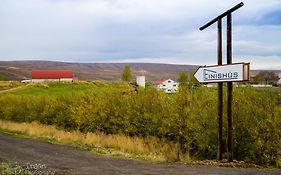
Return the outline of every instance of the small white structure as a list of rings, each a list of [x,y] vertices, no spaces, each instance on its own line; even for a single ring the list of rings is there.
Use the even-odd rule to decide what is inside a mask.
[[[258,88],[268,87],[272,87],[272,85],[262,85],[258,84],[254,84],[252,85],[251,86],[251,87]]]
[[[278,80],[277,85],[281,86],[281,73],[279,73],[278,77],[279,75],[279,82]]]
[[[158,81],[153,83],[154,86],[159,89],[163,89],[166,93],[174,93],[178,91],[179,83],[174,81],[170,79],[166,80],[164,80]]]
[[[31,80],[27,80],[29,79],[25,80],[21,80],[22,83],[27,83],[31,82]]]
[[[137,76],[136,79],[136,84],[141,87],[145,87],[145,76]]]

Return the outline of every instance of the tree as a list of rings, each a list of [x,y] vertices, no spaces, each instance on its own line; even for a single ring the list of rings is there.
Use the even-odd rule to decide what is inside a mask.
[[[186,72],[184,71],[183,71],[179,73],[179,80],[178,78],[179,86],[182,88],[187,87],[188,77]]]
[[[255,81],[259,83],[272,84],[278,81],[279,79],[278,74],[277,76],[274,72],[268,71],[262,71],[258,73],[254,79]]]
[[[194,72],[190,72],[189,75],[188,87],[189,89],[193,89],[199,86],[200,86],[200,84],[196,78],[194,76]]]
[[[3,75],[0,74],[0,81],[7,81],[7,78]]]
[[[126,65],[124,68],[122,75],[122,80],[125,81],[131,81],[132,77],[131,70],[129,65]]]

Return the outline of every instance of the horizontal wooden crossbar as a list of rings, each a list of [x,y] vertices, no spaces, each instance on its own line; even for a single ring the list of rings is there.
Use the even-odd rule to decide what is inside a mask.
[[[241,1],[240,3],[228,10],[215,18],[206,24],[199,28],[201,31],[205,29],[220,19],[235,11],[244,5],[243,1],[242,3]]]

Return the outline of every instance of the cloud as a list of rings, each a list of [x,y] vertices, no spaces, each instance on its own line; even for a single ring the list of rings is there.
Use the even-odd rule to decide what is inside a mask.
[[[161,0],[63,0],[2,0],[0,8],[0,54],[0,60],[42,59],[81,62],[122,62],[127,61],[142,62],[154,62],[190,64],[214,64],[216,60],[216,25],[202,32],[197,29],[216,16],[239,2],[214,0],[211,4],[209,0],[194,0],[190,1],[182,0],[165,1]],[[277,0],[247,0],[244,7],[233,14],[234,59],[239,58],[259,58],[266,57],[269,61],[276,62],[276,59],[281,58],[280,49],[281,41],[277,39],[280,35],[280,17],[281,1]],[[261,66],[267,67],[266,63]]]

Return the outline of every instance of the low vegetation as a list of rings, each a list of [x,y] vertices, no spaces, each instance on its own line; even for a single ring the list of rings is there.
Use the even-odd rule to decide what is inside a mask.
[[[0,93],[1,91],[1,87],[3,87],[3,89],[8,89],[16,87],[23,86],[24,87],[15,91],[11,91],[5,94],[21,95],[30,96],[46,96],[44,95],[53,96],[69,95],[81,93],[86,93],[89,91],[103,92],[104,91],[123,91],[132,88],[132,85],[128,83],[116,82],[83,82],[77,82],[71,83],[67,82],[63,82],[57,83],[59,82],[39,83],[28,83],[28,84],[16,82],[0,82]]]
[[[7,78],[3,75],[0,74],[0,81],[7,81]]]
[[[167,155],[170,155],[172,159],[174,156],[176,145],[167,141],[161,140],[155,137],[149,137],[145,138],[139,137],[132,137],[126,136],[122,134],[108,134],[108,135],[101,133],[90,133],[92,132],[83,133],[79,131],[66,131],[59,129],[52,125],[43,125],[39,123],[35,122],[29,123],[19,123],[10,121],[0,120],[0,130],[3,132],[13,133],[24,136],[42,139],[56,143],[66,144],[81,147],[79,148],[90,150],[96,153],[105,155],[116,156],[120,156],[130,158],[136,158],[149,160],[156,161],[167,161]]]
[[[7,90],[12,88],[16,88],[17,87],[22,86],[22,84],[18,82],[14,81],[11,82],[7,81],[0,81],[0,91],[3,90]]]
[[[55,95],[44,93],[40,95],[8,93],[0,96],[0,119],[21,122],[38,122],[42,124],[53,125],[44,132],[51,131],[57,127],[66,131],[74,138],[73,133],[86,142],[93,139],[93,144],[112,148],[122,151],[137,154],[160,155],[160,159],[171,160],[177,160],[177,153],[181,155],[180,159],[184,161],[195,160],[216,159],[216,124],[217,94],[216,90],[203,87],[193,87],[175,94],[168,95],[149,87],[145,89],[135,89],[128,83],[121,84],[116,90],[115,84],[91,83],[91,89],[70,94],[64,93]],[[281,97],[280,92],[269,89],[256,90],[251,88],[234,88],[233,114],[234,134],[234,159],[266,165],[281,166]],[[226,120],[224,116],[224,133],[226,133]],[[223,138],[226,144],[226,134]]]
[[[54,175],[55,173],[56,172],[47,169],[46,165],[37,164],[33,164],[19,165],[16,163],[11,164],[5,163],[0,163],[0,174],[3,175]]]
[[[17,166],[18,167],[13,167],[6,163],[1,163],[0,166],[0,174],[3,175],[30,175],[30,173],[29,173],[22,168]]]

